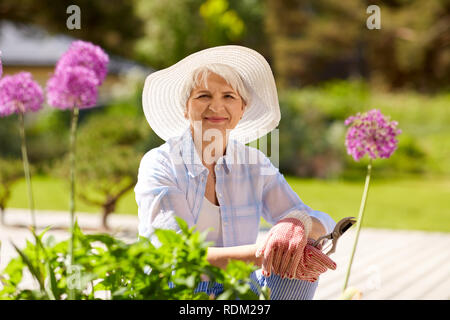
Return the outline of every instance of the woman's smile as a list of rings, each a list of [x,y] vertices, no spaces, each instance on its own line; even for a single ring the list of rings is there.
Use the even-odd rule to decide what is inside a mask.
[[[229,119],[223,117],[205,117],[206,120],[213,123],[219,123],[224,122]]]

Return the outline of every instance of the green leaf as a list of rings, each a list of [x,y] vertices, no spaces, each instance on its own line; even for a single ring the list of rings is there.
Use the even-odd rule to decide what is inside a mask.
[[[115,291],[111,294],[112,298],[113,299],[118,298],[124,295],[128,290],[126,287],[121,287],[123,288],[120,288]]]
[[[216,299],[219,300],[228,300],[232,298],[233,294],[233,290],[229,289],[228,290],[224,290],[220,295],[218,295]]]
[[[56,243],[56,240],[54,236],[52,235],[48,236],[45,242],[45,247],[49,248],[53,247]]]
[[[86,235],[85,238],[91,242],[98,241],[104,243],[107,247],[111,247],[114,245],[120,245],[122,246],[126,244],[118,239],[117,239],[108,234],[95,234],[93,235]]]
[[[21,257],[23,261],[27,266],[30,272],[33,276],[38,282],[41,290],[44,291],[44,285],[41,273],[40,274],[39,267],[37,270],[30,260],[27,255],[22,252],[13,242],[12,244],[13,246],[18,253]]]
[[[48,295],[51,300],[56,300],[59,296],[57,284],[55,275],[53,270],[50,265],[50,261],[48,259],[46,262],[46,271],[48,275],[48,279],[50,283],[50,287],[48,286],[46,286],[46,291]]]
[[[182,232],[186,234],[190,234],[189,229],[187,222],[182,219],[182,218],[175,216],[175,220],[176,220]]]
[[[161,242],[164,248],[164,245],[173,245],[180,241],[180,237],[176,232],[172,230],[156,229],[154,232],[160,242]]]
[[[19,258],[14,258],[10,260],[8,264],[4,270],[4,274],[8,274],[9,278],[9,282],[13,284],[13,285],[17,285],[21,282],[23,274],[22,271],[23,266],[24,268],[23,260]]]
[[[42,242],[42,238],[45,233],[50,229],[50,225],[49,227],[45,228],[43,232],[42,231],[40,235],[37,235],[33,229],[31,231],[36,242],[36,243],[35,247],[37,251],[39,246],[42,250],[44,254],[45,260],[47,257],[47,252],[45,247]],[[36,258],[38,258],[37,256]]]

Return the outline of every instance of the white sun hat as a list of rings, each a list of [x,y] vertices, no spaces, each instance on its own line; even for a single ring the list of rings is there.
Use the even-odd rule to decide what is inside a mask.
[[[229,138],[237,140],[243,144],[259,139],[277,127],[281,118],[276,85],[272,71],[267,61],[261,54],[254,50],[243,46],[233,45],[227,45],[213,47],[191,54],[170,67],[151,73],[146,79],[143,91],[143,110],[149,125],[158,136],[165,141],[172,137],[181,136],[189,126],[189,121],[184,116],[184,107],[181,103],[182,88],[186,80],[196,68],[209,63],[221,63],[231,66],[240,76],[248,89],[251,96],[250,103],[246,107],[242,118],[237,125],[230,133]]]

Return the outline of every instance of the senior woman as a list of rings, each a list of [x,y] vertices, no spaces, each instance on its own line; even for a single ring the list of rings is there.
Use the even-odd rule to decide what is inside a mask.
[[[328,214],[309,208],[290,187],[284,177],[265,155],[257,149],[244,145],[272,131],[279,124],[280,114],[276,86],[271,69],[264,57],[254,50],[241,46],[229,45],[210,48],[194,53],[168,68],[150,74],[146,79],[143,95],[143,106],[145,115],[151,127],[166,143],[147,152],[141,160],[135,192],[139,217],[139,235],[148,237],[158,246],[158,241],[153,231],[157,228],[179,230],[174,217],[180,217],[200,231],[211,230],[206,238],[215,245],[208,248],[207,259],[212,264],[224,269],[230,259],[236,259],[262,266],[250,276],[260,286],[270,286],[272,299],[312,299],[318,284],[319,275],[327,270],[336,268],[336,264],[320,251],[320,247],[312,247],[312,241],[334,229],[335,223]],[[223,290],[221,284],[213,284],[203,281],[195,290],[217,295]],[[266,237],[257,242],[261,216],[273,226]],[[259,288],[252,286],[256,293]]]

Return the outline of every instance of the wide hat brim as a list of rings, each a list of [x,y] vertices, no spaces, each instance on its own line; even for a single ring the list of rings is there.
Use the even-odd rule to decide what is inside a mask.
[[[149,124],[155,133],[166,142],[170,138],[182,135],[189,126],[189,121],[184,116],[184,108],[181,104],[181,94],[183,85],[194,69],[209,63],[221,63],[233,67],[240,75],[250,92],[251,100],[238,124],[230,133],[229,138],[237,140],[244,144],[256,140],[265,135],[277,127],[281,118],[276,85],[272,71],[267,61],[261,54],[254,50],[246,47],[234,45],[213,47],[191,54],[170,67],[151,73],[146,79],[143,91],[143,110]]]

